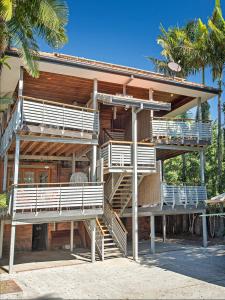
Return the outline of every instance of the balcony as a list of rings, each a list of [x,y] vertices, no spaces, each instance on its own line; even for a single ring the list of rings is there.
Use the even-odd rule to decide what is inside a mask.
[[[97,216],[103,214],[104,193],[103,188],[103,183],[92,182],[87,182],[85,183],[66,183],[44,184],[19,184],[13,187],[12,191],[9,211],[11,212],[12,218],[14,220],[30,220],[34,222],[43,219],[47,221],[60,219],[65,220],[68,218],[87,218],[91,216]]]
[[[169,144],[184,144],[188,145],[188,144],[192,145],[199,144],[210,144],[212,136],[212,128],[210,120],[207,122],[197,121],[190,119],[176,119],[158,118],[154,118],[150,124],[150,134],[153,140],[157,140],[157,143],[161,143],[165,142]]]
[[[0,155],[3,155],[10,145],[13,134],[19,130],[23,130],[23,134],[29,133],[51,136],[57,136],[69,138],[90,139],[97,139],[99,128],[99,113],[96,111],[88,108],[64,104],[51,101],[36,99],[25,97],[23,99],[19,100],[15,106],[9,122],[1,138],[0,151]]]
[[[132,142],[120,141],[113,141],[111,140],[102,145],[101,150],[101,156],[103,159],[104,164],[104,168],[111,172],[132,172],[133,165],[132,162]],[[137,162],[138,172],[144,172],[148,173],[155,172],[156,168],[156,153],[154,145],[147,143],[138,143],[137,150]]]
[[[204,205],[205,200],[207,200],[207,194],[206,187],[204,186],[178,186],[168,185],[164,183],[162,184],[161,185],[161,207],[166,206],[172,207],[173,208],[178,206],[182,206],[186,208],[188,206],[195,206],[196,208],[200,205]]]

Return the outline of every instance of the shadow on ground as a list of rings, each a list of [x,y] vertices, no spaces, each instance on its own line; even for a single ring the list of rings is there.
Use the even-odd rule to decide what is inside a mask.
[[[186,244],[184,243],[184,239],[181,243],[171,242],[164,243],[158,240],[156,243],[156,254],[151,254],[150,247],[150,241],[144,241],[139,243],[140,254],[139,258],[140,260],[140,264],[149,267],[157,267],[203,281],[225,287],[225,245],[214,245],[207,248],[204,248],[199,245],[194,244],[190,245],[186,240]]]

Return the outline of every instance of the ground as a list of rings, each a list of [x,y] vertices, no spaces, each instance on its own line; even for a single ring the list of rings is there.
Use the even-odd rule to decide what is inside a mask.
[[[93,264],[87,261],[87,257],[77,259],[78,263],[70,266],[60,266],[36,270],[30,271],[21,271],[12,275],[5,273],[0,275],[2,280],[13,279],[22,289],[24,293],[1,295],[1,299],[23,298],[42,299],[50,298],[59,299],[71,298],[76,299],[113,299],[144,299],[148,298],[155,299],[216,299],[225,299],[225,245],[214,245],[205,249],[199,246],[194,245],[179,245],[172,243],[157,243],[157,248],[160,253],[153,255],[149,253],[149,240],[140,244],[140,258],[138,264],[129,258],[120,258],[103,261],[105,262],[98,261]]]

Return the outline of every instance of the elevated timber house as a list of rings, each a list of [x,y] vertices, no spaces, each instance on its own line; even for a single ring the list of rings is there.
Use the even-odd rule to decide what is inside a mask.
[[[138,242],[141,231],[138,225],[140,218],[148,218],[152,252],[155,253],[155,216],[162,216],[164,237],[166,232],[166,215],[204,213],[207,196],[204,173],[204,151],[211,142],[212,129],[211,122],[203,122],[201,118],[201,103],[215,97],[219,90],[177,78],[167,77],[161,74],[113,64],[60,54],[40,52],[40,77],[36,79],[29,76],[23,67],[16,50],[9,51],[11,69],[3,68],[1,74],[1,94],[10,93],[16,101],[1,115],[0,144],[1,166],[1,190],[9,195],[8,207],[0,210],[1,229],[0,234],[0,258],[4,253],[9,256],[9,272],[13,271],[14,257],[15,251],[54,249],[67,243],[71,251],[76,251],[76,245],[91,248],[91,258],[94,263],[96,254],[102,259],[119,255],[127,256],[127,237],[131,236],[134,261],[138,259]],[[185,186],[168,185],[163,178],[163,161],[181,154],[194,151],[199,152],[201,169],[199,175],[199,185]],[[177,117],[193,107],[199,107],[198,120],[182,119]],[[207,229],[205,217],[202,217],[203,245],[207,246]]]

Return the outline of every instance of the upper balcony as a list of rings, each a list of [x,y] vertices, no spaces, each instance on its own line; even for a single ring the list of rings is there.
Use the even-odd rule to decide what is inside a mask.
[[[79,139],[81,144],[85,141],[95,139],[97,140],[99,129],[99,112],[89,108],[64,104],[56,102],[25,97],[17,102],[14,108],[9,121],[1,137],[0,151],[0,155],[3,155],[10,145],[13,133],[20,131],[24,134],[44,135],[54,137],[75,138]]]
[[[212,133],[212,127],[210,121],[198,121],[191,119],[178,119],[158,118],[154,118],[150,124],[150,136],[159,143],[170,143],[174,144],[195,145],[203,145],[211,143]]]

